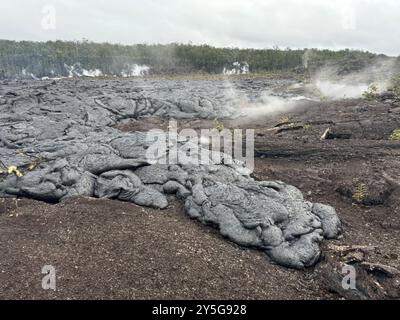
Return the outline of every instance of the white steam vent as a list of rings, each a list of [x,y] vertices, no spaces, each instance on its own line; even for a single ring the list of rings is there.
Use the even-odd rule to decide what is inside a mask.
[[[98,69],[88,70],[85,69],[81,67],[80,63],[74,63],[76,64],[70,66],[66,64],[64,64],[64,66],[68,74],[69,79],[70,78],[77,77],[98,77],[103,76],[103,75],[102,71]]]
[[[134,77],[145,76],[149,74],[150,68],[149,66],[143,65],[133,64],[135,65],[131,65],[127,68],[121,72],[121,76],[124,77]]]
[[[249,64],[246,62],[238,63],[240,62],[234,62],[232,66],[234,67],[231,69],[224,68],[223,70],[223,74],[226,75],[233,75],[244,74],[248,74],[249,72]]]

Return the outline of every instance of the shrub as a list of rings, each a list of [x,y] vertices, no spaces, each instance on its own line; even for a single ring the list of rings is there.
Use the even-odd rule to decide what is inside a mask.
[[[395,129],[397,130],[394,130],[390,137],[390,140],[395,141],[400,141],[400,129]]]
[[[279,125],[285,125],[290,123],[290,118],[288,116],[285,116],[281,117],[279,121]]]
[[[221,122],[217,119],[215,119],[214,122],[214,129],[216,129],[220,132],[222,132],[224,129],[225,128],[223,123]]]
[[[377,99],[379,95],[378,92],[378,87],[374,84],[373,84],[368,87],[368,89],[363,94],[363,98],[370,101],[375,100]]]
[[[390,89],[390,90],[396,97],[396,98],[400,100],[400,74],[392,79],[392,85]]]

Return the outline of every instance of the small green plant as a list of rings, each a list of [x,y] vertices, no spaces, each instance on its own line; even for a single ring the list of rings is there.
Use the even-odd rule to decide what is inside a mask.
[[[395,129],[397,130],[394,130],[389,139],[393,141],[400,141],[400,129]]]
[[[285,125],[290,123],[290,118],[288,116],[285,116],[281,117],[279,121],[279,125]]]
[[[353,195],[353,200],[354,200],[358,203],[362,203],[366,198],[368,193],[368,189],[366,185],[363,183],[358,183],[356,186],[355,191]]]
[[[15,166],[9,166],[7,167],[3,164],[4,163],[0,161],[0,175],[13,175],[13,174],[17,176],[18,177],[22,177],[23,175],[19,169]]]
[[[29,171],[33,171],[34,170],[38,167],[44,162],[47,161],[41,156],[37,157],[34,157],[33,161],[30,163],[28,165],[26,169]]]
[[[377,99],[379,95],[379,90],[376,84],[371,84],[368,88],[363,94],[363,98],[369,101],[372,101]]]
[[[318,95],[318,96],[320,100],[320,102],[324,102],[328,101],[328,97],[321,93]]]
[[[392,79],[392,85],[390,89],[389,90],[395,95],[398,100],[400,100],[400,74]]]
[[[14,175],[19,178],[24,176],[25,172],[28,171],[32,171],[39,167],[42,163],[46,161],[42,156],[37,157],[35,156],[32,162],[22,168],[18,168],[16,165],[6,166],[0,159],[0,178],[4,178],[7,176]],[[26,154],[21,151],[17,154],[24,155]]]
[[[310,124],[306,124],[302,127],[306,130],[310,130],[311,129],[311,125]]]
[[[316,87],[312,90],[314,90],[315,97],[319,99],[321,103],[322,102],[325,102],[329,100],[327,96],[323,94],[323,92],[318,88]]]
[[[214,129],[216,129],[220,132],[221,132],[225,129],[224,124],[217,119],[215,119],[214,122]]]

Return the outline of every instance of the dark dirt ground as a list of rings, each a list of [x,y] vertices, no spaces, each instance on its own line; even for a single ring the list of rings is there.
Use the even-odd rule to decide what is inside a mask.
[[[189,219],[178,201],[172,200],[167,210],[159,211],[117,201],[80,198],[53,205],[26,199],[0,199],[0,299],[244,299],[400,299],[400,142],[390,141],[389,136],[394,129],[400,128],[400,106],[389,101],[369,102],[362,100],[343,100],[345,101],[316,103],[289,113],[254,119],[244,119],[224,122],[226,128],[256,128],[256,160],[254,178],[262,180],[277,179],[297,186],[310,201],[328,204],[336,208],[344,226],[344,236],[341,240],[327,241],[323,244],[323,255],[316,267],[302,271],[292,270],[274,265],[263,252],[241,248],[220,236],[216,230]],[[45,265],[54,265],[57,271],[57,291],[46,291],[41,288],[41,268]],[[120,124],[122,130],[147,130],[157,127],[166,128],[166,123],[156,118]],[[343,278],[342,269],[345,263],[353,265],[357,272],[357,290],[344,290],[340,284]],[[213,128],[212,121],[180,121],[180,127]],[[347,139],[319,140],[328,127],[333,134],[345,135]]]

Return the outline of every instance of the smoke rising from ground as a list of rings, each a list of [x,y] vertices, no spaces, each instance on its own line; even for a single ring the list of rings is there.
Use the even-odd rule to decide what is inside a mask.
[[[371,65],[358,71],[343,75],[340,75],[338,71],[338,67],[326,66],[322,68],[313,75],[311,86],[315,87],[325,99],[329,99],[336,100],[346,98],[360,98],[373,84],[377,89],[379,94],[385,91],[390,87],[393,76],[396,74],[396,60],[384,58],[379,60]]]
[[[397,73],[397,63],[395,59],[382,58],[375,60],[373,64],[359,70],[345,74],[341,74],[339,67],[325,65],[313,74],[310,82],[295,81],[287,80],[283,85],[279,82],[271,82],[269,87],[254,96],[250,97],[242,92],[231,82],[226,82],[226,89],[224,93],[229,99],[230,103],[227,107],[236,109],[238,113],[246,117],[265,117],[289,112],[309,101],[315,101],[315,102],[345,99],[354,99],[361,98],[365,92],[371,90],[372,86],[376,88],[378,93],[382,93],[388,90],[392,85],[392,80]],[[309,64],[312,58],[312,51],[306,51],[304,61],[305,65]]]
[[[233,82],[226,81],[225,84],[224,96],[228,98],[229,103],[227,104],[226,108],[234,108],[238,114],[247,118],[253,118],[267,116],[287,112],[294,109],[298,106],[300,101],[309,100],[306,96],[300,95],[285,95],[276,88],[279,83],[273,81],[268,83],[269,87],[262,91],[257,93],[253,96],[249,96],[236,87]],[[288,82],[287,85],[290,86],[292,82]]]

